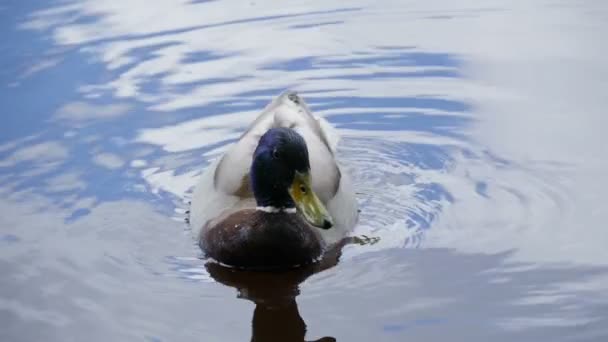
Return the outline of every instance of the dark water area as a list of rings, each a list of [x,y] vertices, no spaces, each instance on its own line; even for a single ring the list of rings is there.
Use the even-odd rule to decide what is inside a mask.
[[[0,2],[0,104],[0,341],[604,341],[608,339],[608,210],[606,206],[608,153],[605,129],[608,125],[607,3],[603,1],[364,1],[144,1],[8,1]],[[186,220],[193,189],[203,170],[229,146],[272,99],[287,89],[299,91],[314,113],[329,121],[341,136],[337,157],[353,178],[362,216],[352,235],[369,243],[350,243],[313,266],[279,274],[239,272],[206,263]]]

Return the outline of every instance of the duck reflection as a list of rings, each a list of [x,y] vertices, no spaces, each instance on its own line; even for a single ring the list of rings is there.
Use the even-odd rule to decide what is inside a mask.
[[[252,320],[252,342],[301,342],[305,341],[307,326],[299,312],[296,298],[299,294],[299,285],[311,275],[336,265],[338,261],[341,247],[334,250],[329,251],[319,263],[302,268],[281,272],[260,272],[237,270],[229,268],[211,262],[205,265],[210,275],[218,282],[236,288],[238,292],[238,297],[250,300],[256,304]],[[323,342],[337,341],[332,337],[324,337],[310,341]]]

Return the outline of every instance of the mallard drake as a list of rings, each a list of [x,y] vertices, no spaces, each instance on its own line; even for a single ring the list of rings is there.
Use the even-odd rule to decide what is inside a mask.
[[[203,174],[194,191],[190,212],[190,223],[205,255],[223,264],[238,268],[288,268],[312,263],[319,258],[327,247],[338,242],[350,231],[357,221],[358,211],[354,191],[347,173],[338,165],[335,156],[338,137],[334,130],[325,120],[314,117],[302,98],[292,91],[282,94],[269,104],[244,133],[220,158],[213,162]]]

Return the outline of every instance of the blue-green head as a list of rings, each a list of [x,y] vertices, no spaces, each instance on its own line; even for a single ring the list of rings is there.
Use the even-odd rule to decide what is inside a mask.
[[[287,128],[272,128],[261,137],[254,153],[250,173],[252,189],[257,203],[258,209],[270,212],[288,212],[298,210],[311,225],[321,228],[328,229],[334,225],[326,208],[313,191],[311,184],[310,165],[308,151],[305,140],[294,130]]]

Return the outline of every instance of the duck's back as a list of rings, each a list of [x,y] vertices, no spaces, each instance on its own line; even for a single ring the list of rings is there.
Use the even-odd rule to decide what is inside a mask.
[[[304,222],[299,214],[287,213],[270,213],[253,209],[246,209],[234,213],[204,230],[200,237],[200,246],[207,256],[227,265],[240,268],[257,269],[289,268],[309,264],[315,261],[321,256],[324,246],[322,240],[317,232]]]

